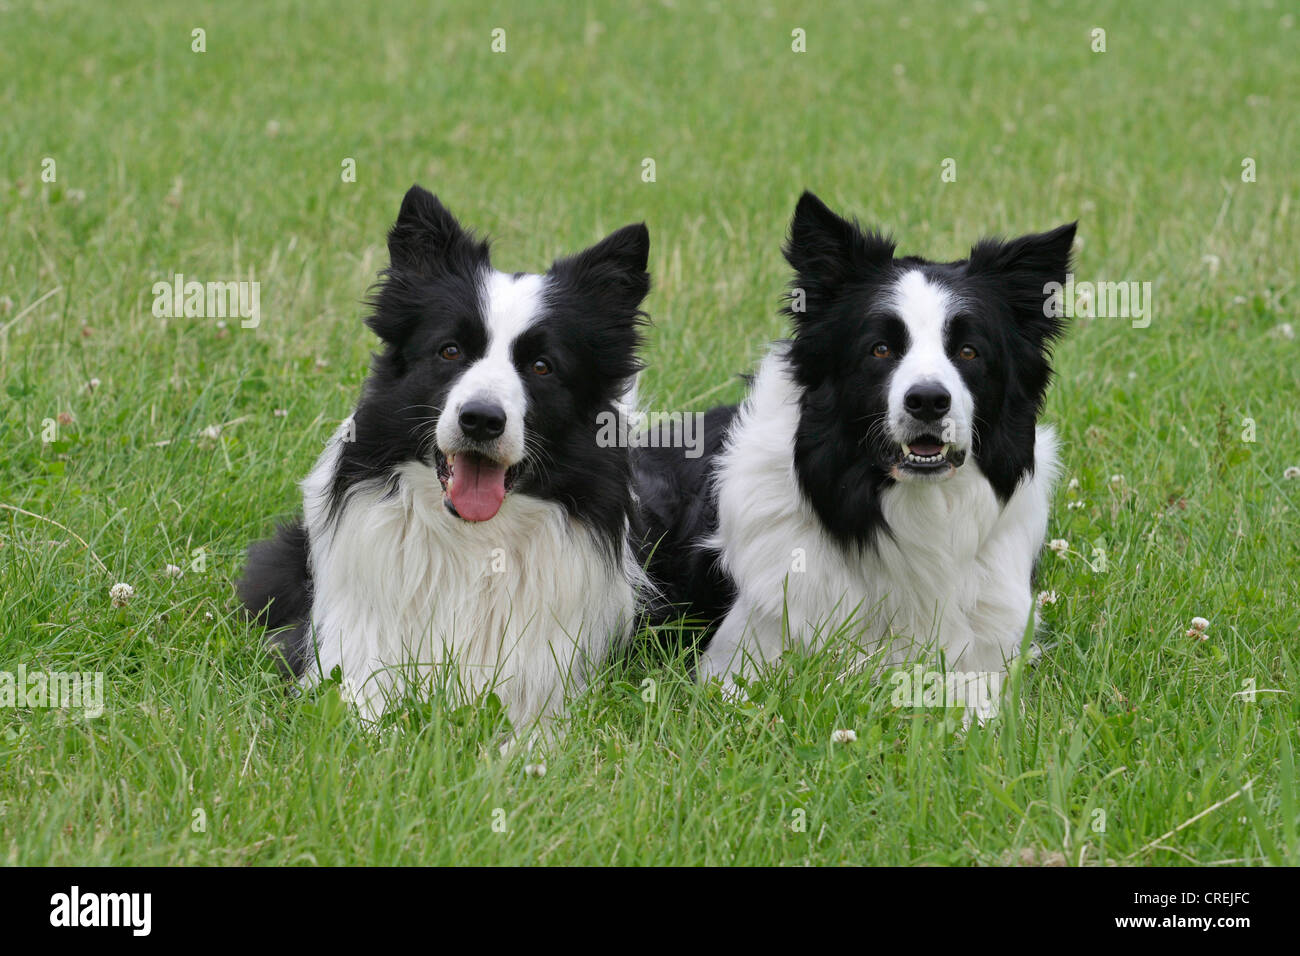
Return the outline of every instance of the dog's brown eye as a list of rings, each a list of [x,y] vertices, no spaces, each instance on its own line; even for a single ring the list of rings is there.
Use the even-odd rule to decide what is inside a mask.
[[[550,374],[552,370],[551,364],[544,359],[539,358],[532,363],[532,371],[539,376],[544,376]]]
[[[872,356],[879,358],[889,358],[892,354],[891,349],[887,343],[882,341],[875,344],[872,348]]]
[[[442,358],[446,360],[453,361],[459,359],[461,355],[461,351],[457,345],[453,343],[445,344],[441,349],[439,353]]]
[[[977,357],[977,351],[970,345],[964,345],[959,351],[959,357],[965,360],[971,360]]]

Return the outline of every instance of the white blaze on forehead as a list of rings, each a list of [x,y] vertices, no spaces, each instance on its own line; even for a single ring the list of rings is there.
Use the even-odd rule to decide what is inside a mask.
[[[951,292],[942,286],[932,282],[918,269],[908,272],[901,277],[890,292],[890,303],[905,325],[909,336],[908,352],[919,349],[944,351],[944,331],[954,305],[954,297]]]
[[[508,352],[519,335],[539,318],[543,310],[545,276],[533,274],[513,275],[493,270],[486,274],[481,285],[481,308],[489,338],[488,357],[498,354],[503,350]]]

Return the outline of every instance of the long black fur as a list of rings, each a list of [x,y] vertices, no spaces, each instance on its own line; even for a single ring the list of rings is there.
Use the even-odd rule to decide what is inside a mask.
[[[300,519],[280,527],[274,537],[250,546],[245,571],[237,587],[238,595],[252,618],[271,632],[271,651],[283,671],[289,676],[300,677],[309,662],[310,652],[307,623],[312,603],[312,583],[309,562],[309,544],[306,530]]]
[[[702,455],[688,459],[682,442],[674,440],[670,447],[638,448],[633,453],[634,479],[640,506],[639,551],[642,563],[660,593],[654,595],[647,609],[648,620],[654,624],[665,624],[686,617],[688,624],[707,625],[725,613],[735,595],[731,581],[718,564],[716,551],[704,546],[698,534],[717,525],[717,504],[709,482],[713,464],[739,406],[717,406],[705,414]]]

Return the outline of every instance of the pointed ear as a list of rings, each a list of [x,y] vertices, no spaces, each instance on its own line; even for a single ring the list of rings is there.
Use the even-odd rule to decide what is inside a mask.
[[[1064,284],[1070,268],[1071,250],[1078,221],[1065,224],[1045,233],[1030,234],[1011,240],[985,239],[972,248],[968,268],[969,274],[988,280],[994,292],[1006,300],[1024,327],[1048,339],[1058,336],[1063,331],[1063,324],[1048,305],[1052,293],[1050,283]]]
[[[884,266],[892,261],[895,246],[892,240],[873,231],[864,232],[855,221],[846,220],[832,211],[813,193],[805,191],[798,202],[791,224],[789,237],[784,249],[784,256],[797,273],[793,285],[804,290],[809,300],[826,300],[848,279]]]
[[[551,272],[576,290],[607,299],[612,311],[634,315],[650,289],[650,278],[647,272],[649,248],[649,234],[644,222],[623,227],[591,247],[575,255],[558,260],[552,265]]]
[[[388,233],[390,267],[380,273],[382,281],[373,288],[368,300],[373,312],[366,320],[370,328],[390,345],[399,345],[424,317],[427,279],[455,277],[468,284],[466,294],[471,294],[479,273],[490,265],[488,246],[464,229],[434,195],[414,184],[405,195],[396,221]]]
[[[392,269],[424,274],[433,274],[445,268],[449,260],[457,253],[469,253],[472,258],[478,256],[486,257],[486,244],[479,242],[461,226],[449,210],[432,194],[418,185],[412,185],[403,199],[397,220],[387,235]]]
[[[646,271],[649,248],[649,233],[643,222],[619,229],[595,245],[575,255],[556,260],[549,273],[551,306],[572,316],[572,328],[580,333],[579,347],[592,357],[592,384],[609,400],[614,400],[626,390],[628,382],[642,367],[637,355],[646,318],[640,307],[650,288],[650,277]]]

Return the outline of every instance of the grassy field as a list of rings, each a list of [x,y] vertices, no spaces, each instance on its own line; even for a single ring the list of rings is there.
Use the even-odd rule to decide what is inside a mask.
[[[104,715],[35,707],[0,707],[0,860],[12,864],[553,863],[602,864],[1300,864],[1295,749],[1300,714],[1299,513],[1300,353],[1294,334],[1300,242],[1300,29],[1284,3],[939,4],[619,3],[591,0],[560,14],[541,5],[289,3],[8,2],[0,5],[0,535],[0,671],[102,671]],[[643,397],[653,409],[692,410],[740,398],[742,373],[781,330],[782,236],[801,188],[896,234],[902,251],[959,258],[981,234],[1031,232],[1079,218],[1078,278],[1153,283],[1154,316],[1146,329],[1117,318],[1077,319],[1061,349],[1047,416],[1061,428],[1071,490],[1061,489],[1049,532],[1070,547],[1043,560],[1049,652],[1018,680],[1001,720],[963,732],[958,713],[893,706],[889,685],[837,680],[827,656],[798,657],[742,706],[690,684],[683,661],[647,651],[613,667],[577,702],[566,739],[544,755],[500,757],[490,711],[409,710],[399,732],[366,733],[331,693],[291,699],[238,615],[233,590],[246,544],[298,508],[296,485],[357,395],[375,339],[361,327],[363,294],[385,260],[383,238],[405,189],[418,180],[495,240],[498,267],[531,271],[631,220],[649,223],[654,283]],[[153,316],[151,286],[172,276],[261,282],[261,325]],[[124,608],[109,601],[118,581],[135,589]],[[1209,619],[1204,641],[1185,634],[1193,616]]]

